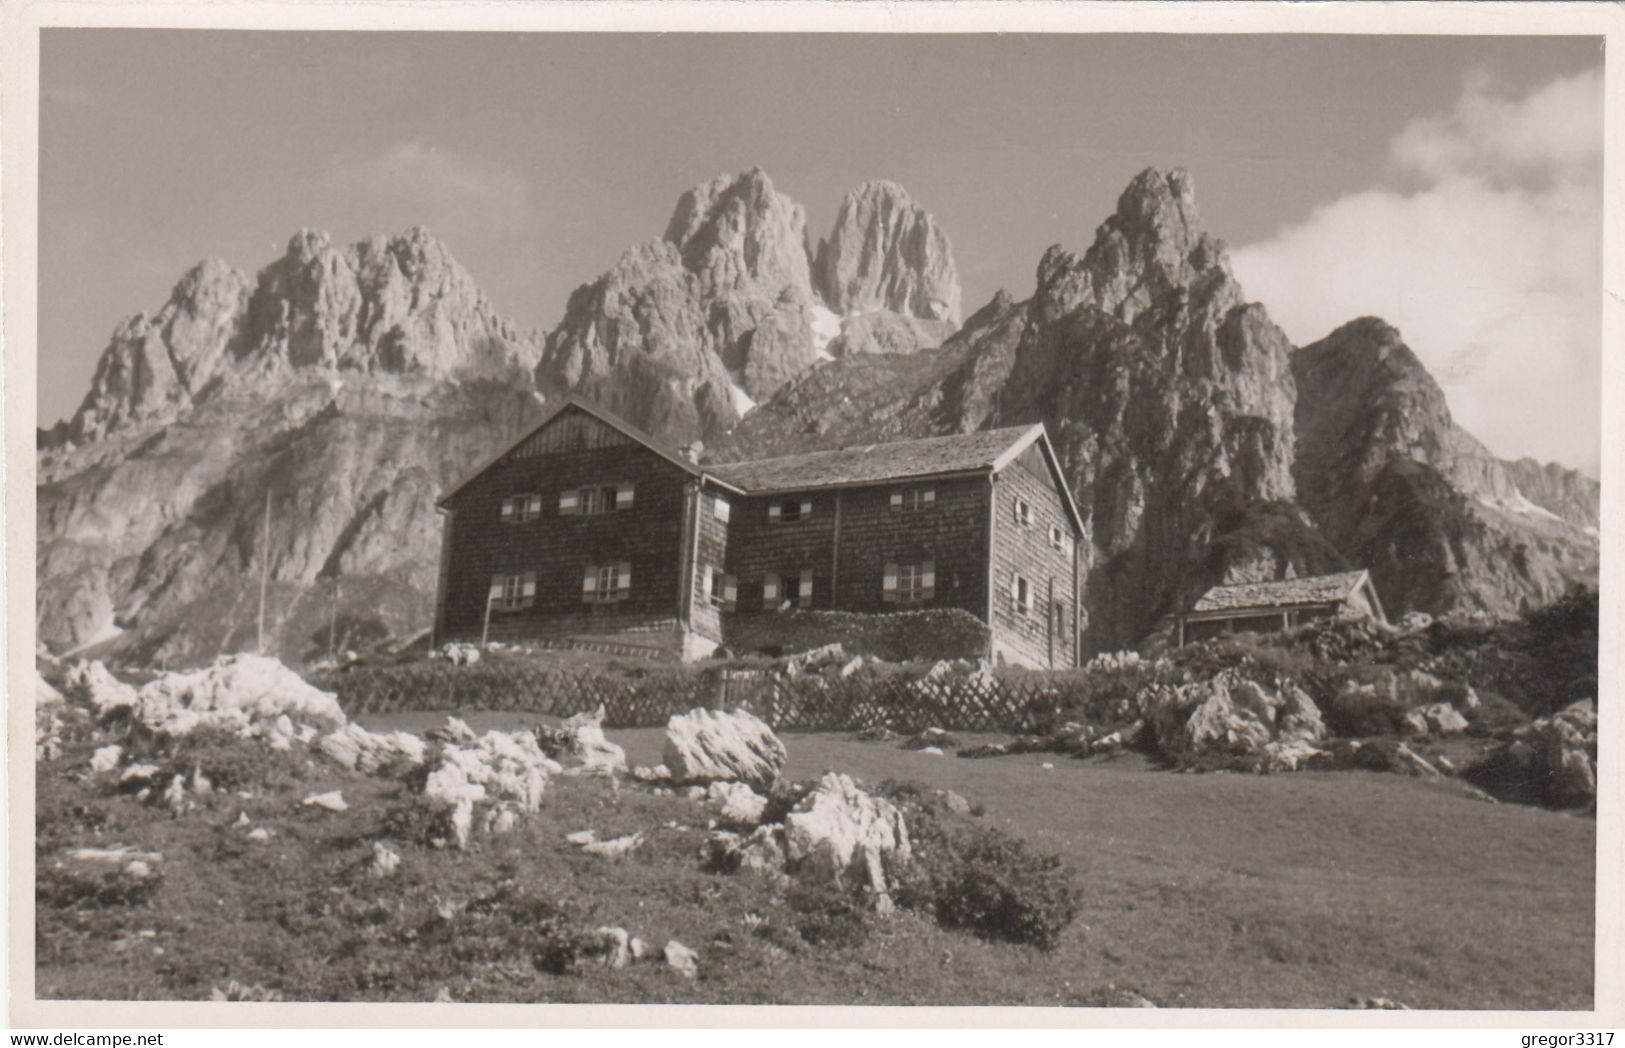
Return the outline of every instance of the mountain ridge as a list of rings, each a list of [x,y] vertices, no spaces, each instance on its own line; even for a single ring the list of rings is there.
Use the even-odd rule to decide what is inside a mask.
[[[1001,291],[960,323],[960,289],[948,235],[895,182],[867,182],[845,196],[831,234],[811,244],[802,208],[754,169],[712,179],[681,194],[663,236],[629,247],[607,272],[580,286],[545,338],[503,319],[443,244],[421,227],[340,247],[319,231],[302,230],[254,276],[212,258],[185,271],[163,306],[120,322],[76,414],[39,434],[37,609],[41,637],[58,651],[102,643],[148,661],[200,659],[248,643],[258,571],[271,578],[273,648],[292,660],[325,650],[328,626],[340,646],[406,635],[427,625],[439,548],[433,500],[469,467],[536,420],[549,399],[568,391],[592,398],[676,446],[704,441],[709,462],[1044,420],[1087,520],[1089,650],[1135,645],[1209,584],[1370,564],[1391,609],[1504,615],[1596,577],[1598,485],[1561,465],[1500,461],[1452,421],[1443,392],[1391,326],[1361,317],[1319,342],[1297,349],[1233,278],[1223,242],[1205,230],[1187,172],[1149,169],[1132,180],[1081,255],[1056,244],[1039,259],[1027,299]],[[261,535],[267,490],[273,507],[270,544]]]

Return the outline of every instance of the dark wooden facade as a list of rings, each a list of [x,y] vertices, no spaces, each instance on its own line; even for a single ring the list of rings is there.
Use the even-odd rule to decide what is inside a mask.
[[[879,613],[928,608],[960,608],[991,624],[992,656],[1035,667],[1076,665],[1079,523],[1041,427],[1000,432],[977,448],[985,462],[970,467],[842,481],[810,470],[803,489],[793,468],[768,491],[750,490],[724,467],[703,470],[592,406],[573,400],[443,499],[446,527],[435,639],[617,638],[694,657],[727,642],[729,622],[793,607]],[[629,568],[631,583],[611,596],[587,589],[588,568],[608,567],[614,582]]]

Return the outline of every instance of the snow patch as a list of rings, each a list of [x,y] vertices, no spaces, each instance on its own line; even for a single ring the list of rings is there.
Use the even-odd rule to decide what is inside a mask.
[[[1551,511],[1532,502],[1515,487],[1510,497],[1490,499],[1480,497],[1479,501],[1489,507],[1510,513],[1545,519],[1562,524],[1568,523]]]
[[[65,659],[73,657],[104,643],[111,641],[124,634],[125,630],[110,620],[101,630],[75,647],[61,654],[58,658]]]
[[[736,413],[741,418],[757,406],[757,402],[750,396],[739,382],[730,375],[729,382],[731,400]]]
[[[821,304],[813,304],[811,308],[811,325],[812,341],[815,357],[822,362],[834,359],[827,346],[841,333],[842,319],[830,309]]]

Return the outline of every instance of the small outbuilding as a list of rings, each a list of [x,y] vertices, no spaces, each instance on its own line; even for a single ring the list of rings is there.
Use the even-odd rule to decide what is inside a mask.
[[[1204,641],[1223,634],[1239,632],[1271,632],[1326,618],[1364,618],[1386,623],[1386,618],[1368,571],[1364,570],[1259,582],[1225,584],[1211,588],[1178,620],[1178,644]]]

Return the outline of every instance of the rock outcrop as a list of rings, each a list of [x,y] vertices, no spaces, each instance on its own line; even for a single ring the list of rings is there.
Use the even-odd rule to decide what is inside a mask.
[[[847,775],[830,772],[784,818],[786,859],[795,875],[864,888],[882,913],[892,909],[884,871],[886,862],[906,864],[912,856],[907,827],[902,813],[890,801],[863,792]]]
[[[1352,322],[1293,354],[1292,367],[1298,391],[1295,415],[1297,454],[1294,470],[1301,503],[1351,561],[1369,567],[1384,604],[1396,611],[1420,611],[1435,615],[1464,612],[1506,616],[1551,602],[1576,583],[1596,583],[1599,486],[1574,472],[1527,462],[1504,463],[1453,421],[1442,389],[1393,327],[1369,316]]]
[[[1326,736],[1320,711],[1311,698],[1290,681],[1280,681],[1270,688],[1229,669],[1209,680],[1180,685],[1153,685],[1138,700],[1163,755],[1183,768],[1235,768],[1253,771],[1294,770],[1319,752],[1316,744]]]

